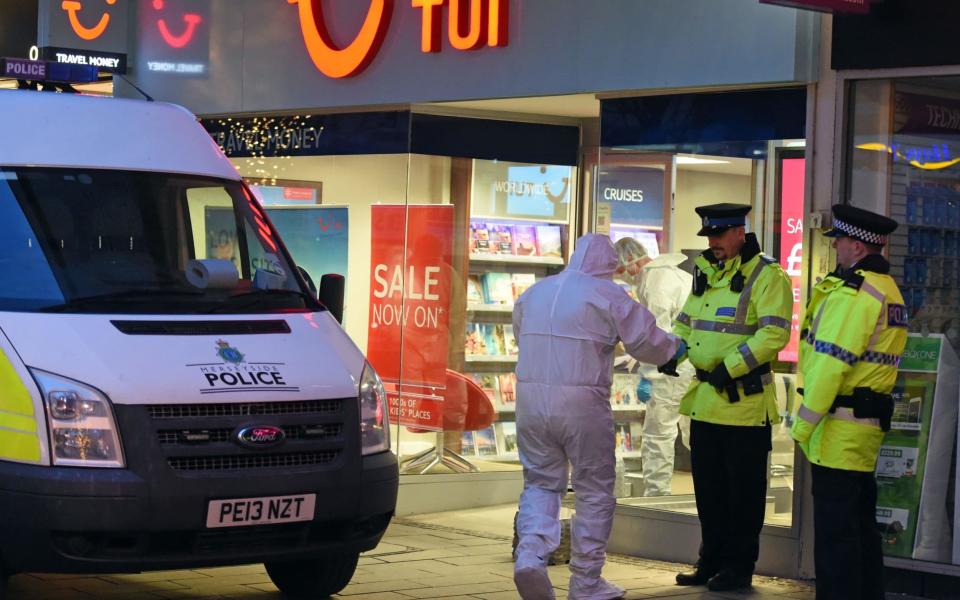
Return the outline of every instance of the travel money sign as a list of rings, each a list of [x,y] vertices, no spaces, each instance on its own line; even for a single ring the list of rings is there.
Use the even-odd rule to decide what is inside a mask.
[[[370,0],[370,5],[359,31],[347,45],[338,45],[332,39],[322,4],[311,0],[286,0],[290,4],[296,4],[304,43],[314,65],[323,74],[335,79],[351,77],[359,74],[377,57],[388,33],[395,8],[395,0]],[[470,51],[486,47],[504,47],[508,45],[509,11],[509,0],[410,0],[410,9],[421,10],[421,52],[436,53],[441,51],[443,16],[443,8],[447,7],[447,39],[453,50]]]
[[[31,58],[41,58],[52,62],[81,67],[93,67],[102,72],[126,73],[129,0],[39,0],[38,5],[38,17],[41,24],[37,38],[37,48],[31,51]]]

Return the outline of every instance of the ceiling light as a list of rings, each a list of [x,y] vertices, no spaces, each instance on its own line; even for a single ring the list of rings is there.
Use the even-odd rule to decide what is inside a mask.
[[[706,159],[689,156],[682,156],[678,155],[676,158],[676,163],[683,165],[706,164],[730,164],[730,161],[713,159]]]

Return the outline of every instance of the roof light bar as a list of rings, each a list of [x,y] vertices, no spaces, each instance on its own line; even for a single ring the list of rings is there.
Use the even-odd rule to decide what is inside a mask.
[[[0,58],[0,78],[4,78],[42,82],[75,83],[92,83],[98,81],[98,70],[96,66],[67,64],[42,60],[32,60],[13,58]]]

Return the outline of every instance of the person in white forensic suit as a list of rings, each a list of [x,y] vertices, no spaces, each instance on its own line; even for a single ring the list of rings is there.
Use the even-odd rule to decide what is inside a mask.
[[[623,590],[600,577],[615,507],[615,435],[610,395],[614,349],[621,340],[627,353],[642,362],[660,365],[663,372],[675,372],[677,360],[686,351],[682,340],[658,328],[654,316],[612,280],[618,265],[617,254],[609,237],[589,233],[579,239],[569,265],[560,273],[537,282],[516,301],[513,316],[514,333],[519,343],[516,410],[518,447],[525,478],[517,522],[518,539],[514,579],[523,600],[551,600],[555,597],[546,571],[547,559],[560,543],[559,510],[569,481],[568,465],[572,465],[572,483],[575,495],[575,513],[571,527],[571,575],[568,596],[571,600],[608,600],[623,597]]]
[[[668,377],[647,364],[639,367],[641,377],[637,390],[637,398],[646,405],[641,451],[644,496],[662,496],[671,494],[671,482],[674,469],[675,445],[679,428],[683,445],[689,448],[690,419],[679,414],[680,401],[692,382],[696,370],[685,360],[678,368],[679,377]],[[632,238],[622,238],[615,243],[620,263],[616,277],[633,287],[633,296],[655,316],[658,327],[670,331],[674,320],[681,311],[692,288],[692,275],[678,267],[687,259],[684,254],[664,254],[652,259],[640,242]]]

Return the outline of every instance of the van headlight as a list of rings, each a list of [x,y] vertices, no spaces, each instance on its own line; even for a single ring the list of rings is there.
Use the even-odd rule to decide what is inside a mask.
[[[390,444],[387,397],[385,389],[381,380],[371,365],[366,363],[360,380],[359,391],[360,417],[360,426],[363,456],[390,450]]]
[[[100,392],[77,381],[36,369],[30,369],[32,375],[39,385],[45,404],[53,465],[72,466],[121,468],[125,467],[116,423],[109,400]]]

